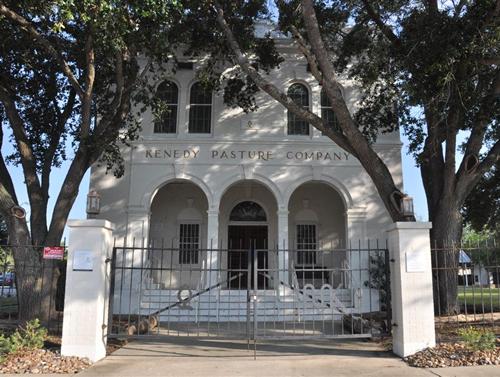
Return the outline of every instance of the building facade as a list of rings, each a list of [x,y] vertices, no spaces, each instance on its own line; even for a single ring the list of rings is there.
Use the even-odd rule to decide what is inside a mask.
[[[370,178],[357,160],[311,126],[288,113],[284,107],[262,92],[257,95],[258,110],[248,114],[239,109],[224,106],[222,95],[206,91],[197,80],[198,61],[184,66],[157,84],[157,93],[167,105],[168,110],[160,120],[154,118],[151,110],[146,111],[141,118],[142,129],[140,137],[131,147],[124,147],[125,175],[117,179],[103,167],[95,166],[91,173],[91,185],[101,196],[101,218],[109,220],[116,225],[115,235],[122,245],[148,247],[150,251],[146,257],[129,256],[137,262],[153,266],[147,277],[156,288],[177,291],[182,287],[193,290],[218,284],[220,289],[236,290],[250,283],[244,275],[231,280],[239,270],[247,270],[252,262],[247,250],[267,250],[256,254],[257,264],[276,272],[274,277],[258,278],[258,289],[268,290],[300,280],[318,290],[324,283],[332,287],[338,286],[344,278],[331,276],[326,280],[318,275],[297,274],[296,269],[337,268],[367,265],[369,256],[349,252],[354,248],[367,245],[368,240],[385,240],[385,231],[391,220]],[[307,68],[307,63],[289,40],[279,39],[276,44],[285,61],[268,76],[274,84],[317,114],[335,123],[335,117],[320,87]],[[398,131],[379,136],[374,148],[387,164],[398,185],[402,188],[401,143]],[[346,79],[341,81],[344,96],[351,111],[356,112],[360,95],[355,83]],[[366,276],[350,277],[344,287],[366,289]],[[166,254],[155,250],[171,250]],[[219,271],[211,276],[207,271]]]

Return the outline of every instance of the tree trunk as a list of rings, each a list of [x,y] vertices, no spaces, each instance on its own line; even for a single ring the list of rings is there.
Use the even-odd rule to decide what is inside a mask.
[[[458,275],[460,246],[462,233],[462,217],[459,210],[454,204],[441,202],[440,208],[436,210],[434,218],[431,217],[433,227],[431,231],[433,279],[435,313],[438,315],[452,315],[458,313],[459,309],[457,297],[458,289]]]
[[[16,286],[18,301],[18,317],[21,323],[40,316],[42,292],[42,278],[43,272],[41,266],[40,256],[35,248],[31,245],[31,240],[28,228],[25,219],[20,219],[13,216],[7,216],[6,220],[8,224],[9,244],[12,248],[12,252],[14,260],[16,277]]]

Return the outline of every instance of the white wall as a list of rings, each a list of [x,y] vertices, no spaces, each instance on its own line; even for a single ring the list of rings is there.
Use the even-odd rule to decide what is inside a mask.
[[[178,132],[172,135],[153,134],[153,124],[150,112],[143,113],[141,138],[134,143],[132,148],[124,147],[123,153],[126,164],[124,177],[117,179],[110,174],[106,175],[103,167],[93,166],[90,187],[97,189],[102,197],[102,211],[99,217],[111,220],[116,224],[116,234],[120,236],[148,237],[150,204],[158,188],[168,182],[180,179],[191,181],[201,189],[206,196],[209,210],[218,209],[223,193],[234,183],[243,180],[252,180],[260,182],[272,192],[278,210],[287,210],[289,199],[297,187],[308,181],[324,181],[336,187],[346,205],[349,239],[385,238],[382,231],[391,221],[370,178],[353,156],[347,155],[329,139],[313,129],[309,136],[287,136],[286,131],[286,110],[264,93],[258,93],[257,100],[260,106],[257,112],[245,115],[240,109],[232,109],[225,106],[220,95],[214,93],[212,113],[212,135],[187,135],[189,89],[195,79],[197,64],[194,71],[180,70],[171,78],[179,85]],[[269,79],[284,91],[295,81],[309,86],[311,109],[319,114],[320,88],[306,69],[306,61],[284,41],[279,41],[279,47],[287,60],[278,69],[271,72]],[[380,136],[374,148],[387,163],[397,184],[402,187],[401,154],[401,145],[398,132]],[[354,82],[340,78],[348,105],[353,113],[358,105],[359,92]],[[224,241],[225,236],[221,234],[220,240]],[[225,229],[221,222],[220,229]]]

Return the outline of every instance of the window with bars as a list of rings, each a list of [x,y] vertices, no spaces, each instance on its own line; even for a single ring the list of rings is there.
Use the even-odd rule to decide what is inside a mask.
[[[290,111],[288,111],[287,120],[287,131],[288,135],[309,135],[309,123],[302,120]],[[288,90],[288,94],[295,103],[305,108],[309,108],[309,93],[307,88],[301,84],[297,83],[290,86]]]
[[[317,247],[316,230],[316,224],[297,224],[296,228],[297,248],[297,265],[314,265],[316,262],[316,251]]]
[[[179,264],[198,264],[199,247],[200,229],[200,224],[180,224],[179,247]]]
[[[327,125],[337,131],[340,131],[340,127],[339,127],[337,118],[332,108],[331,103],[324,89],[322,89],[321,92],[320,105],[321,103],[321,118],[326,121]]]
[[[156,94],[157,100],[153,110],[156,114],[157,119],[155,120],[154,127],[154,133],[176,133],[178,102],[178,88],[176,84],[170,81],[164,81],[158,86]]]
[[[211,121],[212,99],[212,93],[201,85],[200,81],[191,86],[190,97],[189,122],[188,129],[189,133],[211,133]]]

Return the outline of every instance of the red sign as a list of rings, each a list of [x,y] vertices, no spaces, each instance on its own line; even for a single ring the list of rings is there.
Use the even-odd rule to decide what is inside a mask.
[[[53,259],[62,260],[64,256],[64,247],[44,247],[43,252],[43,258],[46,259]]]

